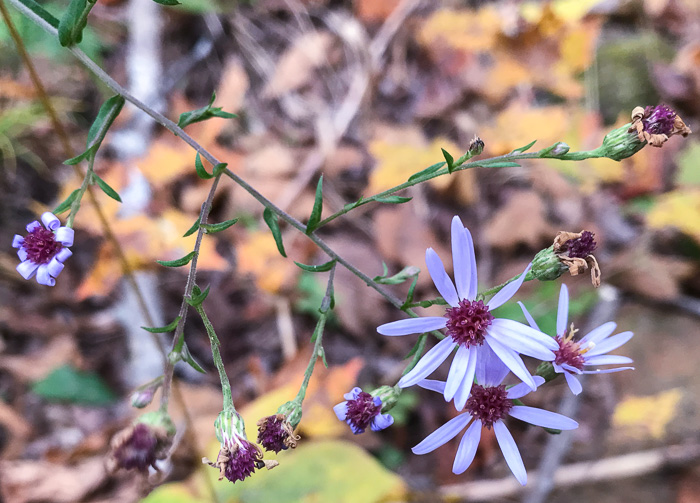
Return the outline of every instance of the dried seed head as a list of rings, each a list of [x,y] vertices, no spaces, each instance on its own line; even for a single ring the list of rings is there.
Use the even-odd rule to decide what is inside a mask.
[[[588,231],[584,231],[576,233],[561,231],[557,235],[552,246],[553,251],[559,260],[561,264],[569,269],[569,273],[573,276],[580,274],[589,269],[591,273],[591,279],[593,286],[597,288],[601,282],[601,272],[597,260],[592,254],[597,245],[594,239],[594,234]]]
[[[690,129],[676,113],[667,106],[662,104],[654,107],[649,106],[645,108],[637,107],[632,111],[632,122],[628,130],[629,133],[635,133],[640,142],[646,142],[655,147],[661,147],[671,136],[679,134],[686,137],[692,132]]]
[[[160,412],[154,412],[142,415],[136,423],[116,434],[111,441],[111,450],[107,462],[109,471],[113,472],[119,469],[135,469],[141,472],[147,472],[149,467],[156,468],[156,461],[167,457],[175,431],[174,426],[168,415]]]
[[[257,424],[258,428],[258,442],[268,451],[273,451],[278,453],[289,448],[295,448],[300,437],[294,434],[294,430],[284,414],[275,414],[277,415],[268,416],[260,419]]]

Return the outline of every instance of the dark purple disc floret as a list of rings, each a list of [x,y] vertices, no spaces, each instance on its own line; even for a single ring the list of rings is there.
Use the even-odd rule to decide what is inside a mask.
[[[112,455],[116,463],[117,467],[129,470],[136,469],[143,472],[147,470],[149,466],[155,466],[155,463],[158,458],[157,450],[159,441],[153,430],[146,424],[140,423],[133,426],[125,437],[114,449]]]
[[[648,106],[645,108],[642,120],[644,130],[652,134],[661,134],[670,135],[674,128],[675,119],[677,114],[666,105],[659,105],[654,107]]]
[[[568,252],[568,256],[572,258],[585,258],[592,254],[596,248],[597,244],[594,239],[594,234],[589,231],[582,231],[580,238],[569,240],[566,244]]]
[[[472,387],[470,396],[466,403],[466,409],[468,413],[476,419],[480,419],[485,427],[490,429],[495,422],[507,416],[513,405],[512,401],[507,398],[507,392],[504,385],[494,386],[482,386],[475,383]]]
[[[449,335],[455,342],[468,348],[471,346],[480,346],[484,341],[488,326],[490,326],[494,318],[489,309],[482,301],[471,301],[463,298],[457,307],[448,308],[445,315],[448,319],[446,326]]]

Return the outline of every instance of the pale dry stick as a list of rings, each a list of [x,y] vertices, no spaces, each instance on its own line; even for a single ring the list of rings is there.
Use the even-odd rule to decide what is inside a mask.
[[[22,40],[12,22],[3,0],[0,0],[0,11],[22,60],[28,71],[42,103],[61,142],[66,156],[70,159],[76,155],[70,141],[69,137],[52,104]],[[90,202],[94,208],[107,239],[112,244],[128,283],[136,296],[137,302],[146,322],[151,326],[155,326],[155,322],[151,314],[141,289],[129,265],[123,250],[91,187],[87,186],[87,191]],[[173,385],[173,392],[178,405],[181,409],[184,417],[186,428],[194,445],[194,450],[199,451],[199,442],[193,424],[192,417],[180,389],[177,385]],[[149,333],[162,355],[165,367],[168,361],[164,344],[157,334]],[[211,499],[215,503],[219,501],[211,480],[207,476],[205,484]],[[74,171],[77,177],[82,178],[83,174],[78,165],[73,165]],[[201,458],[198,452],[194,453],[196,458]]]
[[[553,488],[568,488],[577,486],[644,476],[667,469],[687,466],[700,461],[700,443],[685,443],[680,445],[676,445],[601,459],[596,461],[575,463],[559,467],[553,474]],[[505,478],[441,486],[440,491],[443,500],[452,501],[456,500],[473,502],[492,501],[504,501],[522,492],[522,487],[512,475]],[[536,482],[541,475],[538,471],[528,473],[529,483]]]
[[[215,167],[221,162],[172,121],[140,101],[119,84],[93,61],[81,50],[75,47],[67,48],[98,78],[108,87],[149,115],[158,123],[183,140],[205,159]],[[306,235],[333,260],[334,259],[359,278],[397,308],[402,309],[403,302],[397,297],[385,290],[368,276],[340,256],[315,234],[311,233]],[[306,234],[306,226],[290,215],[286,213],[230,169],[225,169],[222,173],[230,178],[264,206],[268,208],[293,227]],[[57,36],[57,30],[33,11],[25,6],[20,0],[7,0],[26,16],[53,36]],[[194,278],[186,291],[186,296],[190,296]],[[418,316],[410,310],[406,310],[407,315]],[[198,242],[201,241],[202,227],[198,233]],[[218,183],[219,175],[215,180],[214,186]],[[196,263],[196,255],[192,263]],[[188,311],[185,306],[184,312]]]

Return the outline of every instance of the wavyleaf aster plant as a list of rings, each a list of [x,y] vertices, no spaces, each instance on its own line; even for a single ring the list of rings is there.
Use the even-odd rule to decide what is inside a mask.
[[[398,384],[402,388],[417,384],[439,367],[457,347],[457,351],[450,368],[444,391],[446,402],[455,399],[455,404],[460,411],[464,407],[471,389],[478,362],[485,350],[492,350],[514,374],[534,390],[537,386],[521,358],[521,353],[544,361],[553,361],[559,345],[550,337],[537,330],[512,320],[495,318],[490,312],[506,303],[519,289],[530,267],[523,272],[518,279],[505,286],[487,302],[476,300],[478,283],[473,238],[456,215],[452,220],[451,235],[455,283],[450,279],[440,258],[432,248],[426,250],[426,264],[431,277],[439,293],[450,306],[442,317],[421,317],[397,321],[379,326],[377,330],[380,334],[391,336],[417,334],[446,328],[447,336],[425,354],[412,370],[402,377]]]

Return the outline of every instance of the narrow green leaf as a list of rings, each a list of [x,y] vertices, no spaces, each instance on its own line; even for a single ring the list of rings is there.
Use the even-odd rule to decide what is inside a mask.
[[[287,257],[282,239],[281,233],[278,221],[278,216],[268,207],[266,207],[263,213],[263,218],[270,230],[274,238],[279,252],[283,257]]]
[[[81,189],[77,189],[72,191],[70,195],[61,203],[57,207],[53,209],[52,213],[55,215],[58,215],[68,210],[78,195]]]
[[[454,159],[452,155],[447,152],[444,148],[441,148],[444,157],[447,164],[449,174],[450,173],[452,173],[454,165]]]
[[[197,152],[195,162],[195,168],[198,176],[202,179],[209,179],[214,178],[214,174],[209,174],[204,167],[199,152]]]
[[[206,372],[198,362],[194,359],[189,350],[186,343],[184,343],[180,351],[181,356],[182,360],[189,364],[194,370],[203,374],[206,374]]]
[[[533,141],[526,145],[522,147],[516,149],[511,152],[512,153],[521,153],[525,152],[531,148],[536,142],[538,140],[533,140]]]
[[[376,282],[382,284],[394,285],[395,284],[400,284],[411,278],[416,277],[420,273],[420,269],[415,266],[407,266],[399,272],[391,277],[387,277],[387,273],[386,268],[383,276],[378,276],[372,279]]]
[[[82,38],[82,32],[87,23],[87,15],[85,11],[89,12],[93,5],[88,5],[87,0],[71,0],[64,14],[59,21],[58,30],[58,35],[59,43],[64,47],[70,46],[80,42]]]
[[[220,223],[214,224],[202,224],[201,226],[207,234],[211,234],[219,232],[224,230],[230,227],[236,223],[239,219],[232,219]]]
[[[45,377],[32,385],[32,391],[44,399],[51,402],[64,402],[95,406],[105,406],[114,402],[118,398],[97,373],[78,370],[67,363],[53,370]]]
[[[209,285],[203,292],[197,285],[194,285],[191,296],[185,299],[188,304],[196,308],[200,306],[209,294],[210,289]]]
[[[95,119],[88,132],[86,147],[85,151],[77,156],[64,162],[64,164],[73,165],[78,163],[87,158],[91,155],[95,155],[108,131],[112,124],[119,114],[126,100],[120,95],[115,95],[107,100],[102,105]]]
[[[221,107],[212,107],[215,98],[215,94],[214,92],[207,106],[181,114],[178,121],[178,125],[180,128],[184,128],[189,125],[198,122],[204,121],[214,117],[225,118],[234,118],[238,115],[223,111]],[[175,0],[153,0],[160,3],[173,1]],[[174,4],[165,4],[168,5],[176,5]]]
[[[418,275],[414,276],[414,277],[412,282],[407,293],[407,297],[406,302],[402,308],[407,305],[413,302],[414,294],[418,279]]]
[[[183,236],[183,237],[187,237],[193,234],[199,229],[200,223],[200,217],[197,217],[196,221],[193,224],[186,232]]]
[[[103,180],[103,179],[93,172],[92,175],[97,184],[102,190],[106,194],[113,199],[121,203],[122,201],[118,193]]]
[[[521,165],[517,163],[509,161],[497,161],[499,162],[488,163],[486,162],[482,164],[483,163],[478,163],[478,165],[487,168],[499,168],[514,167],[518,167]]]
[[[393,195],[392,196],[378,197],[374,200],[381,203],[392,204],[400,204],[408,202],[412,200],[412,197],[404,197]]]
[[[310,217],[307,223],[306,230],[306,234],[309,235],[317,228],[319,223],[321,219],[322,208],[323,204],[322,191],[323,175],[321,175],[317,184],[314,203]]]
[[[409,177],[408,181],[412,181],[414,180],[433,173],[437,171],[447,164],[444,162],[440,162],[435,164],[434,164],[423,170],[414,174]]]
[[[34,0],[21,0],[22,4],[40,17],[50,25],[54,28],[58,28],[60,21],[47,11],[39,4]]]
[[[160,327],[148,327],[142,326],[141,328],[149,332],[154,333],[164,333],[171,332],[176,329],[177,325],[181,318],[179,315],[171,323],[166,326]]]
[[[166,267],[180,267],[185,265],[189,263],[195,255],[195,251],[190,252],[190,253],[179,259],[174,260],[170,261],[166,261],[156,260],[157,263]]]
[[[364,200],[363,196],[362,198],[361,196],[359,200],[352,203],[347,203],[349,204],[344,205],[344,210],[347,211],[353,209],[361,204]]]
[[[294,263],[303,270],[314,273],[321,272],[326,272],[330,270],[334,265],[337,259],[333,259],[325,263],[318,265],[308,265],[301,263],[295,261]]]

